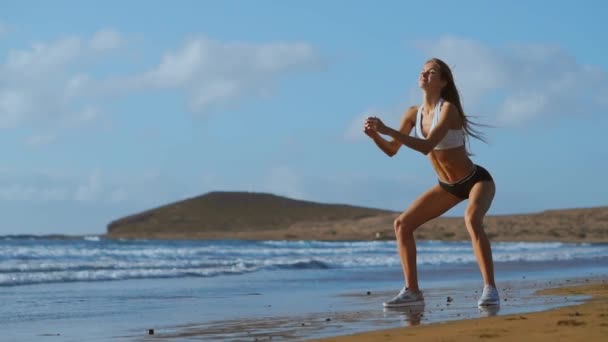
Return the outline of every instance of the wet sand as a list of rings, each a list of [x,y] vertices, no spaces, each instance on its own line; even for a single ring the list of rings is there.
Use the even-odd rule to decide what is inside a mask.
[[[540,290],[537,294],[560,297],[564,297],[564,302],[568,296],[592,296],[581,304],[533,313],[520,313],[511,315],[454,321],[407,328],[401,328],[376,331],[346,336],[327,338],[319,341],[331,342],[394,341],[410,340],[421,341],[524,341],[605,341],[608,337],[608,282],[605,280],[591,284],[569,286]]]
[[[366,291],[337,294],[334,309],[323,312],[276,316],[263,316],[189,324],[171,327],[163,327],[151,335],[135,339],[144,341],[157,340],[181,340],[185,339],[247,341],[318,340],[339,342],[421,340],[444,341],[497,340],[559,340],[567,336],[569,341],[595,341],[608,334],[608,278],[581,278],[559,281],[515,281],[503,283],[499,290],[502,301],[501,307],[482,311],[475,305],[480,290],[457,284],[448,288],[435,288],[425,292],[425,305],[406,309],[382,309],[381,302],[395,294],[390,291]]]

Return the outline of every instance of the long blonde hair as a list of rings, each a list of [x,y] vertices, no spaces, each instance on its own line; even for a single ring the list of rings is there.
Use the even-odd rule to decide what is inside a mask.
[[[443,87],[441,93],[441,97],[456,106],[457,110],[463,121],[463,128],[468,144],[469,140],[469,137],[473,137],[484,142],[488,142],[484,134],[473,126],[489,127],[487,125],[476,123],[470,120],[470,118],[465,114],[461,103],[460,96],[455,83],[450,67],[445,62],[438,58],[431,58],[426,63],[432,62],[439,65],[441,78],[447,82],[446,86]]]

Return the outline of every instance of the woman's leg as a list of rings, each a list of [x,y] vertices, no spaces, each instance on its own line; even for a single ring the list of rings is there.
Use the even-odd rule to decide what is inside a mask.
[[[438,184],[432,188],[423,194],[411,204],[409,208],[394,221],[394,228],[397,241],[398,249],[404,273],[406,287],[413,291],[419,291],[417,275],[416,254],[416,246],[413,233],[419,226],[432,219],[439,216],[463,200],[445,191]]]
[[[492,255],[490,242],[485,233],[483,226],[483,220],[491,205],[495,192],[495,185],[493,181],[483,181],[475,184],[471,190],[469,197],[469,202],[465,214],[465,223],[471,238],[473,248],[480,270],[485,285],[491,285],[495,287],[494,273]]]

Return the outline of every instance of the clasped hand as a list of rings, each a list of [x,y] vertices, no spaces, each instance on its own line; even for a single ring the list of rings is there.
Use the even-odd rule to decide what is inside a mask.
[[[375,117],[368,117],[365,121],[364,128],[364,132],[369,135],[375,132],[382,134],[388,134],[388,128],[379,118]]]

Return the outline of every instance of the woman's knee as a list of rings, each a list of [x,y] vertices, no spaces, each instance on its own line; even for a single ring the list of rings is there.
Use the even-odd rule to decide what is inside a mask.
[[[412,236],[413,236],[413,231],[414,231],[416,227],[414,227],[408,224],[408,220],[406,216],[399,216],[398,218],[394,220],[394,226],[395,234],[398,239],[408,238]]]
[[[483,224],[483,217],[467,211],[464,218],[466,226],[469,227],[477,227]]]
[[[483,227],[483,216],[477,214],[473,211],[467,210],[464,217],[466,226],[468,231],[472,238],[476,238],[479,236],[484,234]]]

